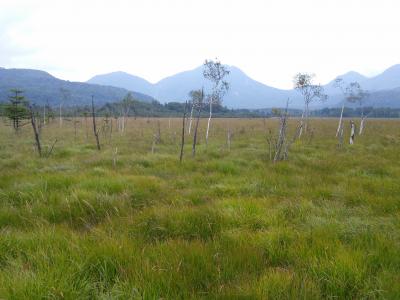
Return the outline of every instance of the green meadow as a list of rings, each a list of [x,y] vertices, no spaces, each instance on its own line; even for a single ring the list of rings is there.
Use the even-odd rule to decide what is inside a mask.
[[[349,145],[349,120],[345,120],[345,136],[343,148],[338,148],[335,134],[338,120],[334,119],[311,119],[312,134],[305,135],[291,146],[288,160],[274,163],[269,160],[267,134],[270,129],[275,133],[278,127],[278,119],[213,119],[208,146],[204,142],[206,119],[201,119],[196,158],[191,156],[192,135],[187,135],[183,162],[179,163],[181,119],[167,119],[130,118],[124,133],[118,132],[114,123],[112,133],[100,130],[101,151],[97,151],[90,123],[80,119],[75,129],[72,121],[64,120],[62,128],[56,119],[42,128],[41,138],[45,151],[58,139],[49,158],[39,158],[35,150],[32,128],[27,125],[17,134],[1,121],[0,130],[0,299],[400,299],[400,120],[367,119],[363,136],[356,136],[355,145]],[[153,136],[160,126],[161,140],[152,150]],[[230,150],[227,145],[227,128],[233,133]],[[291,119],[289,136],[293,135],[297,121]],[[98,118],[98,127],[102,128],[102,119]]]

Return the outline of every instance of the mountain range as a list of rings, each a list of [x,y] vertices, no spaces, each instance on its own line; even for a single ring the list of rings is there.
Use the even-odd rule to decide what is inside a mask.
[[[44,71],[27,69],[10,69],[0,68],[0,101],[6,101],[9,95],[11,89],[19,89],[24,91],[24,96],[33,103],[42,105],[47,103],[52,106],[59,105],[60,102],[64,102],[63,105],[71,106],[72,105],[87,105],[91,103],[91,97],[93,94],[96,105],[102,105],[108,102],[117,101],[121,100],[129,91],[123,88],[108,86],[104,86],[79,82],[72,82],[59,79]],[[132,92],[135,98],[142,101],[153,101],[153,98],[140,92]],[[62,93],[62,89],[67,91],[67,95]]]
[[[142,78],[123,72],[116,72],[95,76],[87,81],[90,83],[115,86],[148,94],[162,102],[179,101],[184,101],[188,96],[188,91],[204,86],[206,90],[210,88],[209,82],[205,81],[202,75],[202,65],[192,70],[181,72],[165,78],[154,84]],[[288,97],[290,100],[290,106],[300,108],[303,104],[303,100],[297,91],[293,90],[285,90],[276,88],[266,85],[251,78],[238,68],[233,66],[226,66],[230,71],[228,79],[230,83],[230,89],[224,100],[224,104],[232,108],[251,108],[280,107],[284,106]],[[370,78],[353,71],[338,76],[348,83],[356,81],[359,82],[362,88],[370,92],[370,96],[366,101],[366,105],[388,107],[400,107],[400,63],[389,68],[379,75]],[[325,103],[314,103],[314,107],[330,107],[339,105],[343,101],[343,97],[334,86],[334,80],[323,86],[329,97]]]
[[[192,70],[181,72],[165,78],[154,84],[151,83],[142,78],[123,72],[116,72],[95,76],[88,80],[87,83],[115,86],[148,94],[162,102],[176,101],[180,102],[184,101],[188,98],[188,94],[191,90],[203,87],[206,91],[211,89],[210,83],[203,78],[203,67],[200,66]],[[227,66],[230,72],[227,79],[230,84],[230,89],[224,100],[224,105],[233,108],[260,108],[280,106],[284,106],[287,98],[291,98],[291,105],[297,106],[301,105],[301,99],[295,91],[291,90],[284,90],[268,86],[251,78],[238,68],[233,66]]]
[[[157,100],[163,103],[172,101],[183,102],[188,98],[189,91],[203,87],[206,91],[210,89],[210,83],[204,80],[202,73],[202,65],[192,70],[181,72],[165,78],[154,84],[140,77],[123,72],[115,72],[94,76],[86,82],[72,82],[59,79],[44,71],[27,69],[10,69],[0,68],[0,101],[5,101],[9,94],[10,89],[17,88],[24,90],[26,97],[34,103],[43,104],[47,102],[51,105],[57,105],[62,101],[69,102],[63,105],[86,105],[90,103],[92,94],[94,95],[96,104],[101,105],[107,102],[119,101],[130,91],[137,100],[148,102]],[[223,104],[230,108],[245,108],[254,109],[261,108],[284,107],[288,98],[290,99],[290,108],[303,108],[303,100],[298,92],[294,90],[283,90],[266,85],[251,78],[238,68],[234,66],[226,66],[230,71],[228,78],[230,89],[224,99]],[[400,65],[394,65],[375,77],[368,77],[353,71],[339,76],[347,83],[355,81],[360,83],[362,88],[370,91],[370,95],[364,105],[368,106],[400,108]],[[316,102],[313,108],[332,107],[339,106],[343,100],[343,96],[333,86],[334,80],[323,86],[329,97],[325,103]],[[61,89],[68,90],[68,100],[63,99]]]

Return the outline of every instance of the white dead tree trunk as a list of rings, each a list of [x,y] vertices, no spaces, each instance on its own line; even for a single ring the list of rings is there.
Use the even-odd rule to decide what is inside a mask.
[[[213,99],[210,99],[209,108],[209,116],[207,125],[206,136],[206,145],[208,145],[209,130],[212,116],[212,109]]]
[[[305,106],[304,118],[304,122],[302,128],[304,127],[304,132],[308,133],[308,128],[309,116],[308,109],[309,111],[308,105],[308,101]]]
[[[192,122],[193,118],[194,104],[192,103],[191,111],[190,115],[190,119],[188,129],[188,135],[192,134],[191,133]]]
[[[355,124],[351,119],[350,124],[351,130],[350,135],[350,139],[349,141],[350,145],[354,144],[355,134]]]
[[[364,114],[363,109],[362,111],[361,120],[360,122],[359,135],[362,135],[363,132],[365,127],[365,122],[370,113],[372,113],[372,111],[369,113],[365,115]]]
[[[344,109],[344,102],[342,105],[340,117],[337,130],[336,135],[336,137],[338,137],[342,128],[343,124],[342,126],[342,122]]]
[[[121,134],[122,135],[123,135],[125,131],[126,125],[129,115],[131,106],[133,106],[134,100],[130,92],[124,98],[120,104],[120,113],[121,119],[119,123],[119,127]]]
[[[338,77],[339,78],[336,78],[334,82],[333,87],[339,89],[347,101],[348,94],[351,90],[349,86],[347,88],[345,82],[342,78]],[[345,101],[343,101],[341,112],[337,129],[336,134],[336,136],[339,140],[339,146],[341,147],[343,136],[343,114],[345,105]]]
[[[304,110],[301,117],[299,132],[298,134],[298,138],[301,138],[303,132],[304,122]]]
[[[364,126],[365,117],[363,116],[360,123],[359,134],[360,136],[363,132]]]

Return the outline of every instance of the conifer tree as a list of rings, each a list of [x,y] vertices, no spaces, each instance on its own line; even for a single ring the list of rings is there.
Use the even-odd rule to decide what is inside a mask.
[[[5,107],[4,112],[6,117],[10,120],[11,124],[16,132],[23,126],[29,123],[24,121],[29,119],[30,115],[28,107],[28,102],[23,95],[23,90],[13,89],[11,91],[12,95],[9,98],[9,103]]]

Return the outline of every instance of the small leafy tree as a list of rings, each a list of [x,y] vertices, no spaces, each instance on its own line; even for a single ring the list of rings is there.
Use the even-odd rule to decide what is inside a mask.
[[[214,104],[220,104],[224,95],[225,95],[229,88],[229,83],[223,79],[228,75],[229,75],[230,71],[216,59],[215,61],[211,60],[206,60],[203,65],[204,67],[203,74],[204,78],[209,80],[212,84],[212,88],[211,92],[207,97],[207,101],[209,105],[209,117],[207,125],[206,136],[206,144],[208,144],[209,131],[212,115],[212,108]]]
[[[313,84],[313,80],[315,76],[314,74],[302,73],[297,73],[294,78],[294,88],[299,91],[302,95],[304,100],[304,110],[301,122],[301,128],[299,136],[301,136],[302,128],[307,134],[309,119],[309,104],[316,100],[324,101],[328,98],[324,91],[323,87],[319,84]],[[305,119],[305,121],[302,120]]]
[[[361,135],[363,131],[364,127],[364,123],[365,119],[367,116],[364,115],[364,102],[369,95],[369,93],[361,88],[361,85],[357,82],[352,82],[347,86],[346,91],[346,100],[351,103],[355,103],[359,105],[361,112],[361,118],[359,131],[359,135]]]
[[[4,112],[5,116],[10,120],[11,124],[17,133],[21,127],[28,123],[23,121],[29,120],[30,114],[28,107],[28,102],[23,95],[23,90],[13,89],[11,91],[12,95],[9,96],[9,103],[5,105]]]

